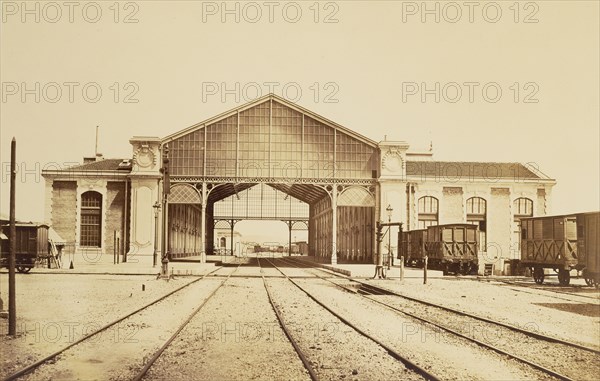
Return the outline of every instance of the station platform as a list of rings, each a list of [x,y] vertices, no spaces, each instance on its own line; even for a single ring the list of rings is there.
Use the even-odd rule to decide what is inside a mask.
[[[129,275],[158,275],[161,270],[161,260],[157,257],[157,264],[153,267],[153,260],[152,256],[138,256],[129,258],[127,262],[123,262],[119,258],[119,263],[115,263],[116,261],[112,255],[100,255],[93,257],[82,254],[72,254],[61,257],[61,266],[57,268],[53,262],[49,268],[45,263],[36,263],[36,267],[32,268],[30,272],[32,274],[40,273],[47,274],[86,274]],[[174,262],[169,262],[168,267],[169,273],[175,275],[187,275],[200,276],[214,270],[218,261],[212,259],[210,262],[200,263],[200,261]],[[8,269],[2,268],[1,273],[8,273]]]
[[[364,263],[339,263],[335,265],[331,265],[329,261],[324,260],[322,257],[304,256],[294,256],[290,258],[297,260],[316,265],[332,271],[338,273],[356,278],[374,278],[376,266],[374,264]],[[387,279],[400,278],[400,265],[395,263],[394,266],[384,267]],[[404,267],[404,278],[423,278],[423,269]],[[442,271],[428,269],[428,277],[443,277]]]
[[[130,257],[126,263],[120,259],[118,264],[112,255],[99,255],[94,258],[81,254],[63,256],[59,268],[53,265],[51,269],[44,263],[39,263],[32,269],[30,273],[89,274],[149,275],[158,275],[161,270],[160,258],[157,258],[157,265],[153,267],[153,258],[149,256],[142,256]],[[206,263],[201,263],[201,256],[194,256],[174,259],[168,263],[169,273],[178,276],[199,276],[207,274],[218,266],[246,261],[250,264],[255,256],[249,257],[240,257],[228,255],[206,255]],[[341,274],[358,278],[373,278],[376,265],[360,263],[339,263],[333,266],[328,259],[321,257],[305,256],[274,254],[264,253],[257,258],[273,259],[280,258],[290,258],[299,262],[308,263]],[[422,278],[424,272],[420,269],[404,268],[404,278]],[[387,279],[400,278],[400,266],[396,264],[389,269],[385,267]],[[442,277],[442,271],[428,270],[428,277]],[[7,269],[3,268],[0,273],[8,273]]]

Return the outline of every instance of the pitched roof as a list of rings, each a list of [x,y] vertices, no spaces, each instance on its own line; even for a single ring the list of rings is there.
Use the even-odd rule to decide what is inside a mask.
[[[131,166],[130,166],[124,168],[119,166],[125,159],[105,159],[99,161],[78,165],[67,168],[66,171],[102,171],[125,170],[131,170]]]
[[[377,147],[377,142],[359,133],[338,124],[316,113],[275,94],[271,93],[263,96],[206,120],[200,122],[164,137],[162,140],[163,143],[171,141],[212,124],[216,123],[238,113],[267,102],[273,101],[306,115],[311,118],[331,128],[333,128],[341,132],[373,147]]]
[[[444,178],[454,180],[476,178],[483,178],[492,181],[499,179],[514,179],[515,181],[529,179],[539,179],[550,180],[550,178],[537,169],[534,165],[517,163],[474,162],[458,162],[436,161],[407,161],[406,168],[406,176],[419,176],[425,179]]]

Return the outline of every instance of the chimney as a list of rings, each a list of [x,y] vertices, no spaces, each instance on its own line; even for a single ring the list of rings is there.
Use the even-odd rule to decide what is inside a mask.
[[[83,159],[83,164],[87,164],[104,160],[104,158],[102,154],[101,153],[97,153],[95,156],[85,157]]]

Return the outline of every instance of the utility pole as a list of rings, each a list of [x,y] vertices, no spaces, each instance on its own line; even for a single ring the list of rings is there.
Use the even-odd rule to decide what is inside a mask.
[[[163,177],[163,196],[162,203],[163,201],[162,218],[162,237],[161,241],[162,257],[161,277],[169,278],[168,271],[168,265],[167,238],[167,231],[168,195],[170,192],[169,157],[168,156],[169,150],[168,145],[164,145],[163,150],[163,165],[161,169]]]
[[[11,336],[16,336],[16,296],[15,283],[16,279],[15,274],[16,250],[16,228],[15,221],[16,171],[16,139],[13,137],[11,144],[11,160],[10,169],[11,173],[10,190],[10,215],[9,220],[10,224],[9,239],[10,250],[9,257],[9,323],[8,334]]]

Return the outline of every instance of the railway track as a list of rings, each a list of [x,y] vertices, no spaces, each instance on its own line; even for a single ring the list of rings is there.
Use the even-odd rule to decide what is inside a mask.
[[[386,350],[388,354],[405,365],[409,369],[426,379],[436,381],[441,380],[442,378],[421,367],[403,355],[366,332],[336,312],[316,298],[309,292],[305,288],[301,286],[293,279],[286,274],[276,265],[269,259],[265,259],[269,264],[279,271],[282,275],[311,299],[349,327]]]
[[[25,367],[3,379],[5,381],[11,381],[25,376],[33,372],[45,364],[53,362],[70,349],[85,342],[90,340],[96,336],[116,326],[123,321],[146,310],[151,307],[182,291],[192,285],[222,269],[224,267],[219,267],[214,270],[170,292],[139,308],[134,311],[123,316],[93,331],[64,347],[41,359]]]
[[[189,317],[182,322],[177,329],[157,351],[151,356],[143,367],[132,380],[137,381],[142,380],[149,370],[179,334],[190,322],[206,304],[217,292],[238,269],[241,265],[241,262],[234,271],[225,276],[223,280],[203,301],[189,316]]]
[[[347,280],[378,291],[380,295],[385,294],[392,295],[428,306],[434,307],[463,316],[475,319],[485,323],[489,323],[504,327],[535,338],[554,343],[563,344],[567,346],[591,352],[596,354],[600,354],[600,350],[554,337],[545,335],[508,324],[499,322],[480,316],[463,311],[433,303],[420,299],[408,296],[355,279],[336,273],[326,271],[320,268],[311,266],[310,264],[299,262],[285,258],[281,258],[289,263],[297,266],[299,263],[306,268],[315,269],[324,272],[328,275],[333,275],[333,277]],[[329,277],[320,277],[320,278],[331,282]]]
[[[558,379],[567,380],[581,379],[579,375],[565,375],[574,367],[567,363],[560,372],[551,369],[546,365],[542,365],[535,361],[528,359],[523,356],[499,347],[483,340],[475,338],[473,333],[464,333],[455,327],[449,326],[447,316],[439,316],[439,312],[431,312],[437,310],[446,312],[466,319],[457,324],[458,328],[466,326],[473,327],[474,320],[481,329],[499,333],[503,336],[508,335],[516,340],[515,343],[523,343],[525,339],[534,338],[541,341],[550,342],[560,347],[553,349],[559,352],[568,353],[576,358],[587,358],[590,362],[582,361],[582,363],[598,364],[600,360],[600,351],[595,349],[551,337],[467,313],[396,293],[392,291],[338,274],[334,274],[336,279],[343,279],[348,282],[358,284],[359,288],[354,288],[349,285],[343,285],[331,280],[331,277],[322,277],[316,274],[314,275],[347,291],[356,293],[386,308],[434,326],[444,331],[463,338],[483,347],[514,359]],[[404,304],[400,306],[391,304],[395,301],[388,299],[398,297],[425,306],[425,309],[411,307]],[[283,262],[299,267],[296,261],[283,258]],[[433,319],[428,316],[438,314],[438,319]],[[388,300],[379,300],[387,296]],[[317,267],[318,271],[325,271]],[[536,352],[530,348],[530,352]],[[417,313],[418,309],[422,313]]]
[[[257,262],[260,269],[264,287],[267,293],[268,299],[271,306],[277,317],[279,323],[288,339],[304,365],[310,376],[311,380],[316,381],[320,380],[317,373],[310,362],[307,357],[301,349],[296,340],[294,339],[288,326],[286,325],[281,313],[274,303],[272,295],[262,270],[260,263],[260,258],[257,258]]]
[[[551,288],[523,282],[518,282],[506,280],[499,280],[497,281],[510,286],[516,286],[521,288],[512,287],[509,289],[516,291],[536,295],[540,295],[566,301],[588,304],[599,306],[600,302],[600,294],[597,290],[589,288],[590,292],[596,296],[586,295],[582,293],[577,293],[560,290],[555,290]],[[559,294],[573,296],[579,298],[594,300],[596,302],[591,302],[587,300],[578,300],[570,299],[557,295],[552,295],[548,293]],[[544,293],[537,293],[532,291],[521,289],[523,288],[542,291]],[[561,288],[565,288],[565,286],[560,286]]]

